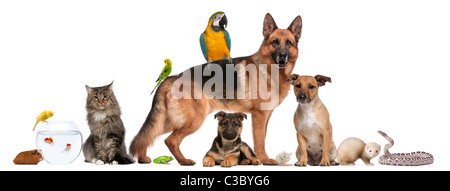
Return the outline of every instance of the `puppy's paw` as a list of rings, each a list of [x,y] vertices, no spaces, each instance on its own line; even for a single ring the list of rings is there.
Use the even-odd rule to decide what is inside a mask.
[[[213,162],[203,162],[203,166],[206,167],[211,167],[215,166],[215,163]]]
[[[261,163],[258,159],[253,161],[252,160],[252,165],[256,165],[254,166],[258,165],[261,165]]]
[[[330,166],[330,161],[325,159],[326,160],[322,159],[320,163],[320,166]]]
[[[330,164],[333,166],[338,166],[341,164],[338,162],[333,160],[333,162],[332,160]]]
[[[248,159],[243,159],[240,163],[240,165],[249,165],[252,161]]]
[[[221,167],[231,167],[232,166],[230,161],[225,160],[221,162]]]
[[[225,160],[221,162],[221,167],[231,167],[237,164],[237,159],[235,160],[228,158],[225,159]]]
[[[215,162],[213,158],[211,157],[205,157],[203,161],[203,166],[206,167],[211,167],[215,166]]]
[[[308,166],[307,165],[307,161],[299,161],[295,163],[295,166],[304,167]]]

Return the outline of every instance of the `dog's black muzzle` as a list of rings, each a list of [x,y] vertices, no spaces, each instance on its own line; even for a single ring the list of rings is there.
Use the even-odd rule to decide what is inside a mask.
[[[231,129],[227,129],[223,131],[222,134],[223,138],[227,139],[228,140],[234,140],[237,136],[237,134],[235,130]]]
[[[274,61],[276,61],[274,62],[279,65],[277,66],[280,68],[285,68],[288,63],[289,59],[289,52],[285,50],[278,50],[280,51],[276,51],[276,53],[272,56]]]

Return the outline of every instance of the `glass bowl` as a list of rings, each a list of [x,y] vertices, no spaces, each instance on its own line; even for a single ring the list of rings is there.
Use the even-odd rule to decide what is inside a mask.
[[[79,129],[76,124],[72,121],[54,121],[52,120],[47,123],[43,123],[42,127],[40,129],[37,133],[36,140],[37,149],[42,149],[44,159],[51,164],[56,164],[60,165],[69,164],[75,160],[81,152],[83,140],[82,135]]]

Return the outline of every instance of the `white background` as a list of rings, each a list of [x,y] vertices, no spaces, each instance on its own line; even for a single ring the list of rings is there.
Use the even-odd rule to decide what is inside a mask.
[[[36,133],[31,131],[37,115],[44,110],[52,110],[55,114],[53,120],[72,120],[79,126],[85,139],[90,134],[86,119],[85,100],[87,95],[84,85],[103,86],[114,80],[114,91],[122,109],[122,117],[127,131],[126,138],[127,147],[142,125],[150,109],[153,97],[149,95],[162,68],[164,58],[170,58],[173,63],[172,75],[191,67],[205,62],[199,44],[199,36],[204,30],[211,14],[220,10],[225,12],[229,21],[228,29],[232,40],[231,56],[235,57],[250,55],[257,51],[262,41],[262,26],[264,15],[270,12],[280,28],[287,28],[298,14],[303,18],[303,30],[299,45],[299,56],[294,72],[303,75],[321,74],[331,77],[333,82],[320,88],[320,97],[329,110],[333,127],[333,139],[338,146],[345,138],[353,136],[383,145],[388,142],[375,131],[383,130],[396,141],[390,152],[410,152],[421,150],[432,153],[435,158],[435,164],[418,167],[393,167],[378,164],[378,157],[371,161],[376,165],[368,168],[359,160],[354,167],[308,167],[304,168],[263,166],[253,167],[234,167],[230,170],[450,170],[448,163],[449,104],[450,24],[449,2],[445,1],[358,1],[247,1],[54,1],[0,1],[0,81],[1,85],[0,104],[1,127],[0,140],[0,170],[224,170],[219,167],[203,168],[201,164],[204,154],[209,150],[217,130],[217,123],[211,113],[198,131],[184,140],[180,148],[185,156],[196,161],[197,165],[190,167],[179,166],[175,161],[170,165],[150,165],[98,166],[84,162],[83,153],[70,165],[51,165],[44,161],[35,166],[15,166],[12,161],[19,152],[34,149]],[[283,150],[294,153],[297,146],[293,118],[297,105],[292,90],[287,98],[274,112],[269,123],[266,147],[267,154],[273,158]],[[162,155],[171,155],[164,143],[167,134],[160,137],[147,153],[152,159]],[[251,118],[244,122],[243,140],[253,146],[251,131]],[[298,160],[293,156],[290,164]]]

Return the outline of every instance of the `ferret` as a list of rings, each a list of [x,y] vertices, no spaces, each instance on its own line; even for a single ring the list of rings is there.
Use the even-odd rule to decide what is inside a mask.
[[[365,164],[369,166],[373,166],[373,164],[369,162],[373,158],[377,156],[380,152],[380,148],[381,148],[379,144],[371,142],[372,143],[364,143],[361,139],[352,137],[348,138],[342,142],[338,149],[338,153],[337,160],[343,165],[354,165],[354,163],[357,159],[361,158]]]

